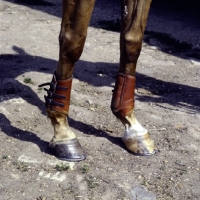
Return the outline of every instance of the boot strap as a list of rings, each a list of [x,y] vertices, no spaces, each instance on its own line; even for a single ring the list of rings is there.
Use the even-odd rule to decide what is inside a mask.
[[[72,81],[73,77],[70,78],[65,80],[57,80],[56,77],[56,71],[53,76],[52,81],[49,83],[45,83],[38,86],[41,87],[46,86],[50,86],[50,88],[49,89],[45,88],[44,89],[47,93],[47,97],[46,95],[44,96],[45,100],[45,105],[48,110],[50,108],[59,112],[67,115],[69,111],[70,99],[71,93],[71,89]]]

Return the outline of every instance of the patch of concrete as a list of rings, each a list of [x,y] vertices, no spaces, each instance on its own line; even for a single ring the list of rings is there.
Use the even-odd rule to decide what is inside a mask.
[[[43,177],[49,179],[57,181],[62,182],[66,179],[66,175],[64,174],[59,173],[61,172],[51,173],[47,173],[44,171],[40,171],[38,175],[40,176],[38,177]],[[39,179],[40,178],[36,179],[39,180]]]
[[[156,200],[156,195],[150,192],[149,192],[147,188],[142,186],[138,186],[138,187],[133,188],[130,193],[130,196],[131,200]]]
[[[28,163],[42,163],[42,161],[40,161],[35,158],[29,156],[23,155],[22,155],[18,157],[18,161]]]

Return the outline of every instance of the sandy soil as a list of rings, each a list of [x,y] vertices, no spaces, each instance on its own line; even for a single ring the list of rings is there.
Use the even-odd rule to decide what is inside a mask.
[[[0,0],[0,7],[0,136],[0,199],[21,200],[31,199],[38,200],[77,200],[82,199],[123,200],[134,199],[131,195],[131,190],[139,185],[156,195],[156,200],[184,200],[188,199],[199,200],[200,192],[200,147],[200,80],[200,39],[199,35],[200,27],[198,22],[199,8],[194,3],[188,4],[186,0],[183,5],[175,4],[170,4],[168,0],[161,3],[157,0],[153,3],[144,39],[143,48],[138,64],[137,71],[136,104],[135,111],[138,119],[143,126],[148,129],[158,149],[158,153],[150,157],[138,157],[127,152],[121,140],[124,131],[122,125],[112,114],[109,107],[119,61],[119,33],[117,29],[120,9],[119,4],[114,1],[97,0],[88,32],[88,36],[84,50],[80,60],[75,67],[69,122],[73,130],[86,150],[88,156],[86,160],[76,163],[61,162],[49,153],[48,143],[52,137],[53,131],[49,120],[46,116],[43,97],[45,92],[37,88],[39,84],[50,81],[52,74],[56,67],[58,58],[58,36],[60,25],[61,1],[50,1],[46,3],[33,5],[24,0]]]

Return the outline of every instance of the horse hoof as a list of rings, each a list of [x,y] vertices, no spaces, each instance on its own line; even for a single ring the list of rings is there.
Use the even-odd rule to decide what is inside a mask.
[[[70,139],[62,141],[56,142],[51,142],[50,145],[49,144],[51,150],[55,157],[57,157],[59,159],[69,161],[80,161],[85,159],[86,157],[85,153],[82,148],[77,138],[73,138],[75,139]]]
[[[150,137],[148,133],[144,134],[146,135],[136,136],[133,138],[122,138],[123,141],[127,149],[135,155],[142,156],[149,156],[155,154],[157,151],[154,146],[154,144]]]

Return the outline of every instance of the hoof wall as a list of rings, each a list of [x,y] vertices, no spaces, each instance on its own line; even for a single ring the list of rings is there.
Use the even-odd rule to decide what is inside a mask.
[[[135,155],[142,156],[149,156],[155,154],[157,151],[154,146],[154,144],[150,137],[148,133],[145,133],[147,134],[141,136],[137,136],[133,138],[127,138],[129,139],[124,138],[122,139],[126,147],[129,151]]]
[[[73,138],[75,139],[64,140],[66,141],[61,141],[53,143],[50,143],[50,148],[55,157],[57,157],[59,159],[67,161],[80,161],[86,159],[86,157],[85,153],[82,148],[77,138]]]
[[[153,152],[149,152],[148,150],[146,151],[147,150],[143,150],[143,152],[137,151],[139,152],[135,153],[133,152],[134,155],[139,156],[149,156],[153,155],[158,151],[155,149],[154,148]]]

